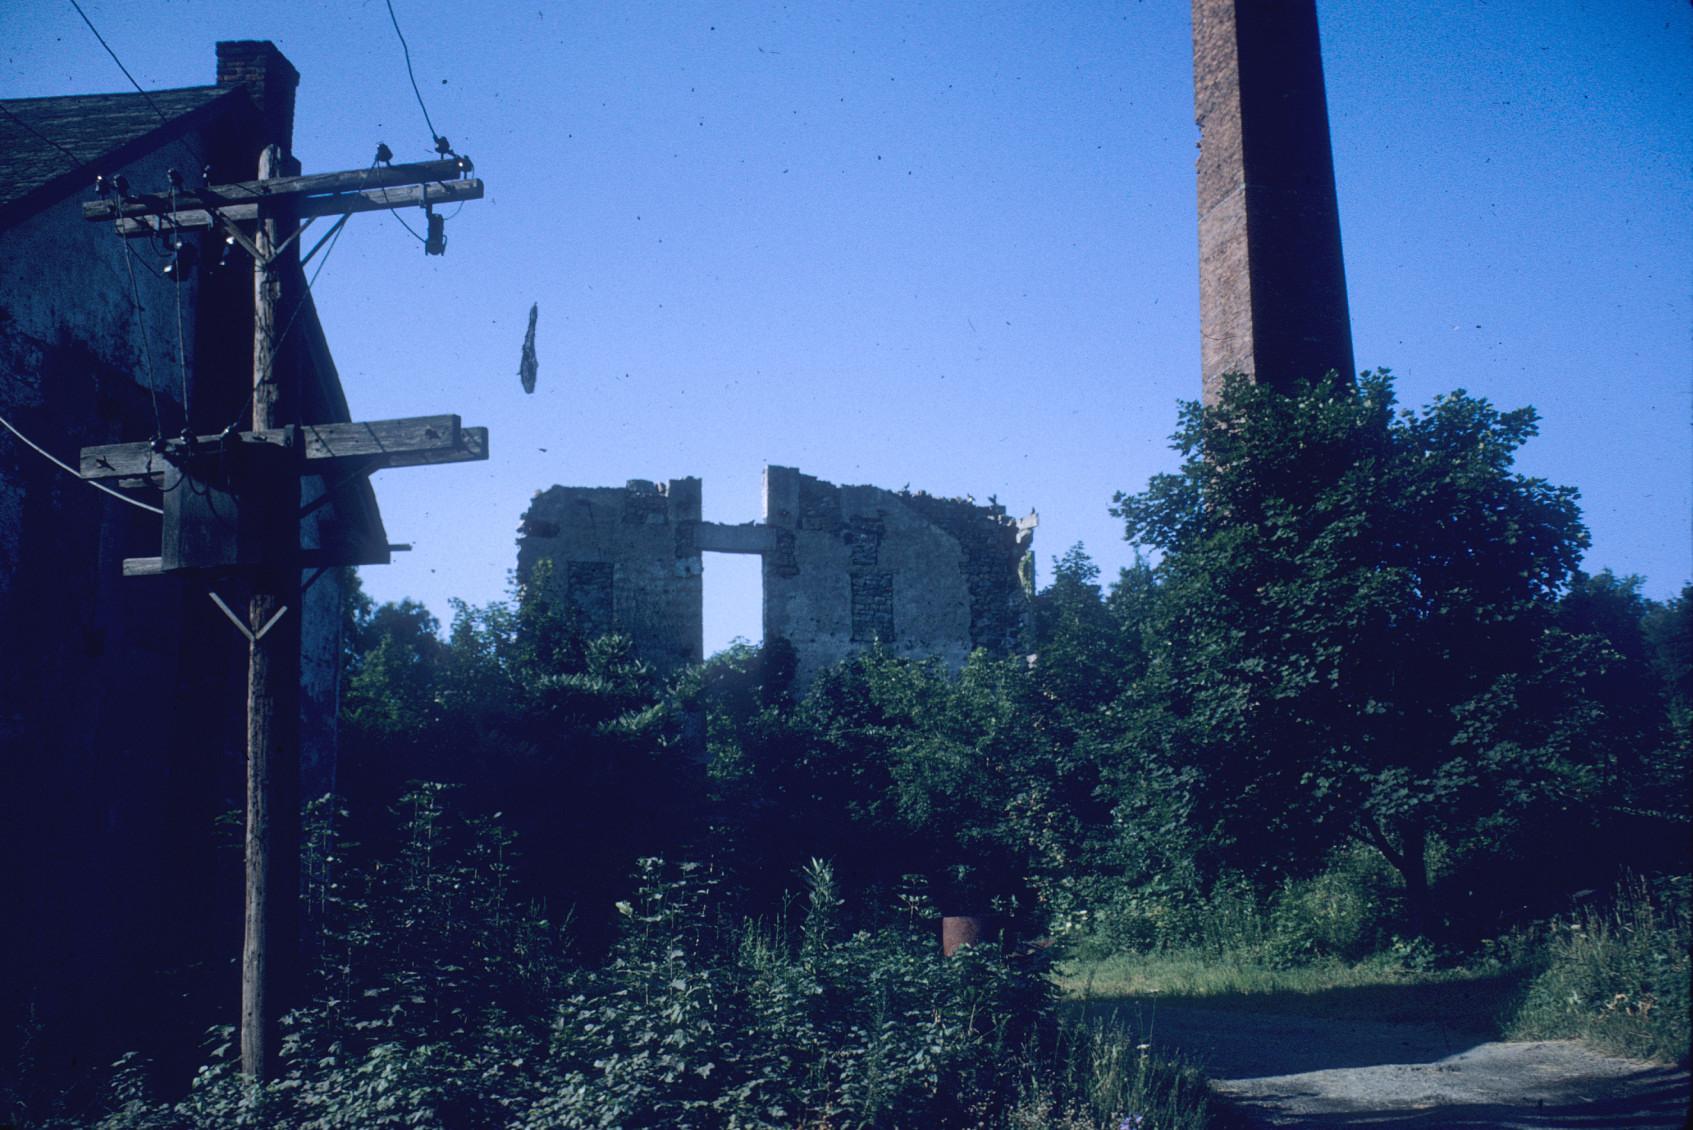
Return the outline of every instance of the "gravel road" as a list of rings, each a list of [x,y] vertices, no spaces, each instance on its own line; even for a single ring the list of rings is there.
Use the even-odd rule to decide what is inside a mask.
[[[1287,1016],[1184,1005],[1141,1010],[1140,1025],[1160,1047],[1178,1049],[1205,1068],[1218,1091],[1232,1099],[1253,1125],[1263,1127],[1460,1128],[1464,1130],[1552,1130],[1556,1128],[1615,1128],[1619,1130],[1680,1130],[1689,1125],[1690,1083],[1686,1070],[1603,1055],[1573,1041],[1496,1042],[1437,1026]]]

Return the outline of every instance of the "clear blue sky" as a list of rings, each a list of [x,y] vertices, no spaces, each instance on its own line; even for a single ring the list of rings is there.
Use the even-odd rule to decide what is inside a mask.
[[[394,0],[434,124],[475,161],[490,190],[448,224],[448,255],[433,260],[387,215],[354,218],[315,292],[356,417],[454,412],[493,431],[490,463],[379,474],[376,483],[391,537],[417,546],[394,565],[362,571],[374,596],[421,598],[445,618],[451,595],[483,603],[506,595],[517,520],[535,489],[701,475],[708,519],[757,519],[762,465],[783,462],[829,479],[1001,499],[1015,514],[1038,508],[1040,565],[1081,540],[1109,574],[1130,559],[1109,499],[1177,463],[1167,444],[1179,401],[1199,395],[1190,32],[1186,0],[1132,3],[500,4]],[[1407,406],[1460,386],[1506,407],[1534,404],[1544,425],[1519,462],[1525,471],[1579,487],[1594,542],[1586,567],[1645,575],[1649,595],[1670,596],[1693,574],[1693,16],[1684,0],[1397,3],[1319,3],[1358,364],[1393,368]],[[145,87],[210,84],[217,38],[272,38],[302,71],[295,147],[308,172],[363,167],[382,140],[402,159],[427,158],[430,144],[383,1],[85,0],[84,8]],[[128,84],[66,1],[11,0],[0,8],[0,98],[117,90]],[[707,558],[707,650],[759,630],[755,559]],[[529,303],[540,302],[538,391],[526,397],[515,375]]]

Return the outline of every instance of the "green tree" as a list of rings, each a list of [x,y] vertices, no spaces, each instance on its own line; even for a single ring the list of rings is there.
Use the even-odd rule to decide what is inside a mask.
[[[1693,584],[1689,584],[1673,599],[1647,607],[1641,626],[1647,645],[1649,659],[1664,698],[1667,730],[1666,741],[1646,780],[1658,796],[1686,799],[1693,757]]]
[[[1587,700],[1580,694],[1598,659],[1582,637],[1558,629],[1559,599],[1588,543],[1573,491],[1512,470],[1514,454],[1537,430],[1533,409],[1502,411],[1459,390],[1420,411],[1397,412],[1391,378],[1383,371],[1352,385],[1333,376],[1288,394],[1232,378],[1215,406],[1186,405],[1174,443],[1185,459],[1179,473],[1156,476],[1143,493],[1115,498],[1130,541],[1161,553],[1155,653],[1136,693],[1141,739],[1185,797],[1190,820],[1219,859],[1262,873],[1311,866],[1346,835],[1370,844],[1402,875],[1411,930],[1422,934],[1433,924],[1428,859],[1432,838],[1488,851],[1532,819],[1577,818],[1600,779],[1583,736]]]
[[[643,854],[678,853],[697,839],[704,767],[686,738],[688,703],[633,652],[624,636],[584,639],[567,611],[551,600],[543,577],[520,589],[515,600],[476,608],[458,601],[444,641],[426,610],[410,601],[373,608],[355,603],[348,691],[343,705],[342,788],[354,813],[374,811],[406,781],[425,780],[458,784],[472,810],[501,813],[529,846],[521,873],[526,891],[576,908],[577,935],[589,948],[609,941],[611,895]]]

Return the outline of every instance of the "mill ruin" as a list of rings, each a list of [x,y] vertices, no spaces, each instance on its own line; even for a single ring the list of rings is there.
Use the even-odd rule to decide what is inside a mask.
[[[1037,516],[1012,519],[1003,506],[862,485],[836,485],[789,467],[771,465],[764,473],[764,512],[761,521],[735,524],[702,521],[700,479],[631,480],[622,487],[553,487],[536,495],[520,524],[518,577],[531,584],[542,561],[551,564],[542,577],[587,636],[616,631],[631,637],[637,655],[665,671],[703,659],[703,556],[710,553],[751,554],[762,558],[764,639],[793,647],[797,685],[807,685],[817,672],[875,643],[901,656],[939,659],[956,669],[977,647],[1001,656],[1026,650],[1032,594],[1032,542]]]

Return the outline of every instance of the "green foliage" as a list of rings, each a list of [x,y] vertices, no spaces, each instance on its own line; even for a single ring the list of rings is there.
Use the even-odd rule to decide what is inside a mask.
[[[1095,778],[1091,766],[1074,761],[1039,718],[1038,691],[1021,659],[996,660],[977,652],[954,674],[934,662],[912,662],[875,648],[822,673],[799,701],[760,689],[760,653],[747,647],[716,657],[705,669],[701,696],[706,703],[712,782],[717,801],[712,840],[734,879],[755,890],[755,906],[773,908],[772,882],[793,874],[813,855],[832,858],[845,891],[876,901],[896,889],[906,874],[922,874],[947,912],[978,913],[992,906],[1020,926],[1042,929],[1054,890],[1078,869],[1079,818],[1075,799],[1088,802]]]
[[[1544,969],[1531,984],[1509,1028],[1514,1038],[1582,1038],[1617,1054],[1688,1064],[1691,1046],[1689,984],[1693,971],[1689,956],[1693,944],[1687,878],[1652,885],[1637,879],[1621,885],[1610,907],[1591,908],[1553,923],[1544,944]]]
[[[1342,853],[1328,868],[1309,878],[1284,880],[1271,903],[1265,955],[1271,964],[1285,966],[1323,960],[1358,961],[1387,948],[1391,941],[1390,930],[1395,917],[1394,892],[1378,855],[1353,849]]]
[[[1662,798],[1684,798],[1693,793],[1693,584],[1689,584],[1674,600],[1647,604],[1640,626],[1645,639],[1648,661],[1664,696],[1666,739],[1659,750],[1648,753],[1649,761],[1642,773],[1637,802],[1643,807],[1656,808]]]
[[[1224,871],[1202,895],[1149,885],[1125,889],[1089,926],[1090,932],[1077,941],[1078,958],[1094,962],[1115,953],[1132,952],[1148,957],[1181,954],[1222,965],[1259,965],[1276,969],[1323,961],[1357,962],[1389,949],[1400,916],[1399,889],[1379,855],[1355,844],[1336,853],[1326,868],[1309,877],[1283,879],[1277,886],[1263,892],[1241,871]]]
[[[1515,472],[1512,463],[1536,421],[1458,391],[1417,412],[1400,412],[1386,374],[1283,393],[1234,381],[1215,407],[1186,407],[1176,439],[1184,464],[1116,505],[1143,558],[1107,584],[1079,545],[1061,556],[1034,607],[1036,661],[972,656],[958,672],[872,648],[796,688],[791,648],[738,646],[667,682],[636,658],[626,638],[587,639],[540,566],[508,603],[456,607],[446,631],[415,601],[377,607],[349,587],[341,783],[357,822],[335,801],[318,807],[306,859],[318,978],[313,1005],[291,1019],[282,1079],[258,1091],[240,1084],[223,1035],[188,1099],[164,1107],[147,1100],[141,1064],[124,1064],[112,1125],[1065,1125],[1199,1125],[1194,1084],[1117,1029],[1054,1026],[1034,936],[1077,940],[1087,956],[1131,951],[1262,982],[1316,969],[1342,976],[1433,977],[1461,942],[1489,936],[1561,904],[1571,887],[1608,885],[1619,864],[1686,871],[1685,798],[1693,743],[1693,589],[1665,605],[1642,598],[1638,579],[1576,571],[1586,539],[1572,491]],[[1613,1026],[1663,1014],[1662,972],[1629,947],[1663,922],[1561,925],[1533,1017],[1567,997]],[[924,890],[947,912],[992,912],[1002,940],[940,962]],[[370,818],[404,781],[408,786],[389,825]]]
[[[1199,850],[1260,875],[1299,874],[1350,835],[1378,850],[1401,874],[1413,931],[1431,928],[1428,855],[1433,840],[1480,856],[1509,850],[1517,834],[1548,821],[1583,821],[1603,784],[1604,750],[1593,681],[1607,658],[1597,642],[1558,625],[1559,599],[1587,542],[1571,490],[1512,472],[1512,456],[1536,432],[1533,410],[1503,411],[1458,391],[1417,412],[1397,412],[1390,378],[1376,373],[1354,387],[1334,377],[1287,395],[1242,381],[1230,382],[1216,407],[1188,407],[1176,438],[1184,468],[1116,501],[1131,541],[1158,549],[1161,598],[1153,632],[1161,644],[1136,692],[1139,729],[1201,836]]]
[[[1203,1130],[1216,1124],[1219,1110],[1202,1075],[1189,1065],[1167,1059],[1115,1016],[1103,1020],[1084,1017],[1062,1025],[1053,1049],[1031,1069],[1019,1100],[1006,1119],[1007,1130]]]
[[[609,944],[612,895],[641,855],[685,851],[700,838],[704,771],[687,738],[691,706],[686,689],[666,685],[620,636],[584,639],[568,609],[557,606],[543,565],[511,602],[476,608],[459,603],[443,641],[427,612],[409,602],[372,609],[354,604],[343,716],[340,785],[355,811],[375,811],[405,780],[426,779],[456,784],[473,810],[498,811],[526,845],[510,880],[525,894],[577,909],[576,937],[592,951]]]
[[[567,961],[560,929],[511,895],[512,835],[496,820],[460,816],[450,786],[419,783],[392,808],[393,830],[375,854],[337,834],[344,815],[327,802],[315,809],[310,837],[310,893],[319,938],[312,1005],[287,1017],[278,1078],[256,1087],[240,1079],[230,1027],[212,1031],[209,1057],[185,1098],[153,1100],[143,1060],[127,1056],[114,1073],[104,1127],[427,1126],[583,1127],[1008,1126],[1034,1107],[1092,1112],[1099,1126],[1134,1109],[1183,1111],[1183,1118],[1157,1124],[1194,1127],[1203,1102],[1191,1079],[1145,1057],[1130,1071],[1122,1039],[1105,1033],[1059,1035],[1052,1018],[1052,988],[1041,953],[986,940],[945,959],[938,953],[934,910],[914,887],[876,928],[848,930],[832,867],[816,859],[805,867],[805,903],[799,924],[742,921],[726,913],[718,880],[707,866],[641,860],[630,897],[615,904],[619,936],[603,964]]]

